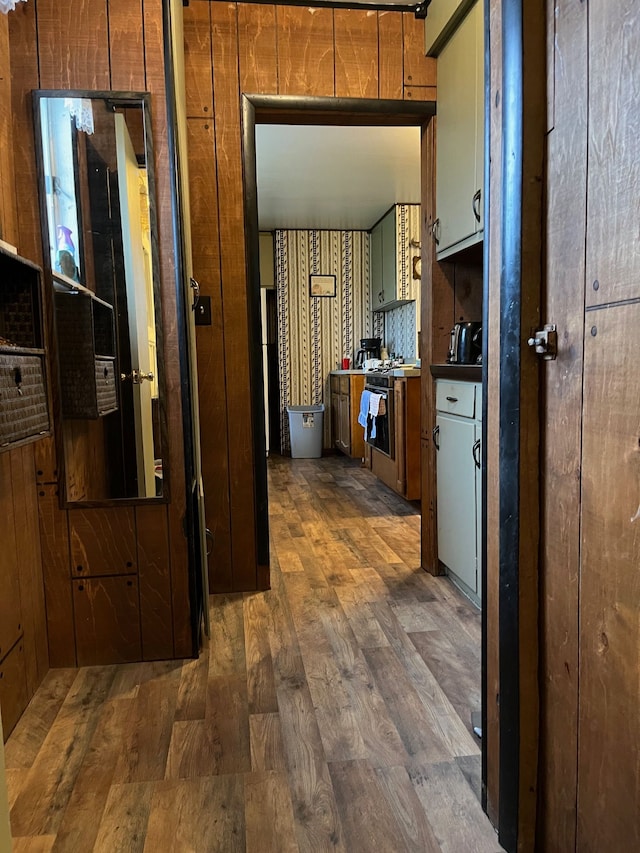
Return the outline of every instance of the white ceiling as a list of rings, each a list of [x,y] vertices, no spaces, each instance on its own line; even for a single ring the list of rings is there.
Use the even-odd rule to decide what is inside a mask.
[[[265,231],[278,228],[297,229],[344,229],[367,230],[396,202],[420,203],[420,129],[416,127],[380,127],[265,125],[256,125],[256,150],[259,229]]]

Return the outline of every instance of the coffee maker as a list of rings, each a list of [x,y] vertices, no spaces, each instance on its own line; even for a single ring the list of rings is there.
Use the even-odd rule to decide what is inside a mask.
[[[380,359],[381,338],[364,338],[360,340],[360,349],[356,351],[355,366],[357,368],[362,368],[364,361],[371,359]]]

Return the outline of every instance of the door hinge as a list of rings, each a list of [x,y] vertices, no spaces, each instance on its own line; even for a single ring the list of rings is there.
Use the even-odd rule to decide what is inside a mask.
[[[555,324],[547,324],[540,330],[536,330],[527,342],[529,346],[535,348],[535,352],[545,360],[555,360],[557,355],[557,329]]]

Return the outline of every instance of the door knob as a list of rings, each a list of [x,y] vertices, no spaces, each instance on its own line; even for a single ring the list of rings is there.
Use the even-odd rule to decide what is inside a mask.
[[[121,373],[121,380],[126,381],[130,380],[134,385],[141,384],[145,380],[150,381],[154,381],[154,376],[153,372],[144,373],[134,368],[130,374]]]

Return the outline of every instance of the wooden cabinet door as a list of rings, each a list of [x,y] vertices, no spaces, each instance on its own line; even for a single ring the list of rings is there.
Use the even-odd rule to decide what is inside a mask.
[[[350,454],[351,446],[350,415],[350,395],[345,394],[341,394],[339,398],[339,425],[340,447],[345,453]]]
[[[640,763],[640,707],[638,701],[640,661],[640,539],[639,500],[640,466],[638,401],[640,397],[637,332],[640,316],[640,266],[637,253],[638,93],[640,86],[640,53],[629,29],[637,16],[634,2],[556,5],[556,14],[549,23],[550,69],[554,76],[552,108],[553,125],[547,138],[546,211],[546,270],[542,320],[558,326],[558,359],[541,363],[544,393],[542,479],[541,677],[539,850],[640,850]]]
[[[340,432],[340,394],[336,393],[331,393],[331,419],[332,439],[332,443],[334,447],[341,449]]]
[[[72,580],[73,588],[74,614],[79,666],[138,661],[142,656],[138,579],[134,576],[120,576]]]

